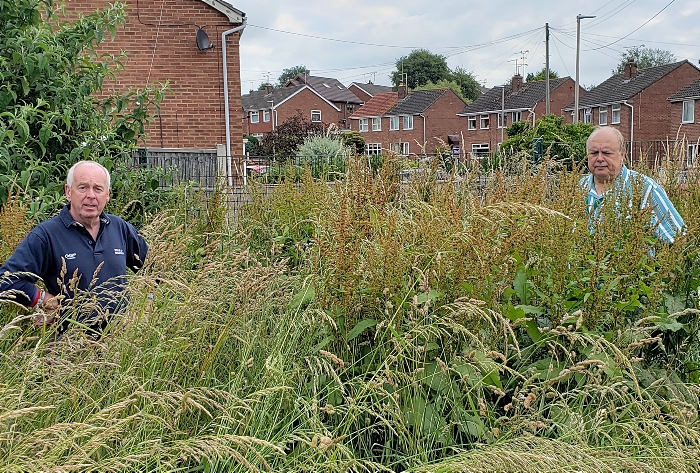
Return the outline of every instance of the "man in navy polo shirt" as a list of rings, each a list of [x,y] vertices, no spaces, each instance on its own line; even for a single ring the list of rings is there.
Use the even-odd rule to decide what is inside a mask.
[[[46,322],[51,323],[59,315],[67,314],[68,318],[87,326],[89,330],[99,333],[106,325],[109,316],[125,304],[126,268],[136,271],[142,267],[148,250],[148,245],[133,226],[122,219],[103,211],[110,197],[110,175],[106,168],[95,161],[79,161],[69,171],[64,189],[67,203],[58,215],[40,224],[31,231],[0,269],[0,299],[10,299],[27,307],[41,307],[49,316]],[[47,290],[41,290],[35,283],[39,277]]]

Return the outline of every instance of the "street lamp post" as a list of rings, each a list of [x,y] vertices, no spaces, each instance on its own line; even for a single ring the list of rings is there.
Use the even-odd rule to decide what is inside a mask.
[[[573,123],[578,123],[579,107],[579,66],[580,44],[580,20],[583,19],[595,18],[595,16],[587,15],[582,15],[580,14],[576,16],[577,22],[577,31],[576,54],[576,61],[575,84],[575,88],[574,95],[575,93]]]

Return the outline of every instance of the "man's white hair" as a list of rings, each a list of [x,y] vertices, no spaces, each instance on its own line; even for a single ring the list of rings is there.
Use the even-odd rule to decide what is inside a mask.
[[[72,187],[74,180],[74,174],[75,170],[79,165],[88,164],[96,166],[103,170],[106,176],[107,182],[107,189],[111,189],[111,177],[109,172],[106,167],[95,161],[83,160],[76,163],[69,169],[66,180],[66,184],[70,187]]]

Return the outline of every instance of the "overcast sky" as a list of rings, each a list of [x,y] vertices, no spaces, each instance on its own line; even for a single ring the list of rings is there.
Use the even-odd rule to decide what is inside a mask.
[[[346,85],[370,80],[376,84],[391,85],[389,77],[398,59],[419,48],[445,56],[450,68],[460,67],[473,74],[482,85],[490,87],[507,82],[517,70],[523,75],[541,70],[545,63],[545,22],[550,25],[550,68],[562,76],[576,77],[576,15],[595,15],[595,19],[581,19],[580,82],[583,86],[597,85],[609,77],[627,47],[643,45],[650,48],[669,50],[680,60],[687,59],[698,66],[700,55],[700,0],[395,0],[228,0],[247,15],[248,23],[240,42],[242,91],[246,93],[268,80],[274,84],[284,68],[305,65],[313,75],[336,78]]]

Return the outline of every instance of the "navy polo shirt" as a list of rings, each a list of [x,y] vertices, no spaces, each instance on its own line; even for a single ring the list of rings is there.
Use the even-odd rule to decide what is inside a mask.
[[[119,305],[125,287],[127,267],[134,271],[141,269],[149,247],[133,226],[119,217],[103,212],[100,217],[100,230],[95,240],[83,225],[73,219],[69,211],[71,204],[67,204],[58,215],[36,226],[18,246],[13,254],[0,269],[0,294],[9,290],[14,293],[17,302],[29,306],[36,296],[35,283],[38,277],[42,279],[48,293],[62,295],[67,299],[76,299],[86,304],[86,310],[81,310],[82,317],[99,312],[114,312]],[[8,299],[7,293],[2,298]]]

